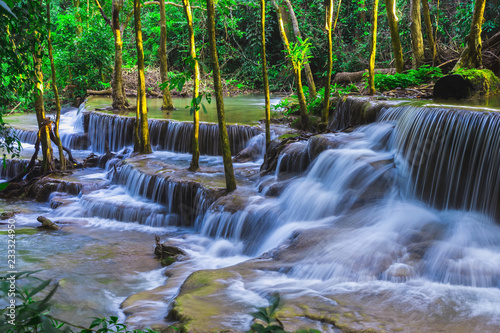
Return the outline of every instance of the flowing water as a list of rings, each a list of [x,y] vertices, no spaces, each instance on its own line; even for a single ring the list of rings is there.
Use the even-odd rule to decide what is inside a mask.
[[[62,279],[56,314],[64,317],[75,311],[83,316],[118,314],[139,328],[162,322],[183,280],[194,270],[226,268],[238,273],[236,278],[224,281],[226,287],[218,296],[229,303],[217,320],[236,330],[248,329],[252,307],[266,304],[266,296],[275,291],[281,292],[286,303],[301,309],[305,303],[310,311],[328,310],[349,313],[343,318],[354,330],[371,328],[392,331],[494,332],[500,330],[500,226],[498,184],[500,173],[500,113],[459,108],[396,106],[379,107],[377,121],[346,133],[342,132],[323,135],[318,139],[295,143],[281,152],[275,175],[256,177],[262,159],[243,164],[235,163],[239,189],[231,204],[214,204],[208,187],[223,187],[222,157],[206,155],[201,158],[202,170],[194,175],[185,173],[191,155],[165,144],[150,157],[132,158],[125,164],[108,163],[107,170],[95,169],[75,173],[74,178],[100,185],[77,196],[53,193],[50,202],[62,204],[54,209],[45,204],[6,208],[19,212],[15,217],[19,226],[34,226],[35,217],[41,214],[64,223],[62,231],[20,235],[20,268],[45,268],[44,276]],[[153,233],[168,239],[187,251],[188,258],[169,267],[169,279],[152,257]],[[152,289],[149,301],[141,301],[122,312],[119,304],[132,293]],[[67,119],[67,128],[77,125],[73,132],[84,133],[83,120],[71,115],[73,123]],[[324,331],[336,331],[315,320],[310,325]],[[244,144],[263,144],[257,133]],[[319,139],[328,143],[318,152]],[[121,131],[109,131],[112,141]],[[167,141],[174,134],[161,130]],[[95,149],[93,135],[89,135],[91,149]],[[271,196],[277,185],[282,189]]]

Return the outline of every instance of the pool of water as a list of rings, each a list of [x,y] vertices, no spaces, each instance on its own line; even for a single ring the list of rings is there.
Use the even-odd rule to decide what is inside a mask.
[[[226,122],[230,124],[256,124],[260,119],[264,119],[264,108],[265,102],[264,95],[260,94],[252,94],[224,98],[224,106],[226,117]],[[177,110],[169,111],[161,110],[162,99],[158,98],[147,98],[148,110],[148,117],[159,119],[172,119],[180,121],[192,121],[193,117],[190,113],[191,98],[174,98],[174,105]],[[200,121],[217,123],[217,115],[215,97],[209,104],[204,98],[201,104],[204,104],[207,112],[205,113],[202,108],[200,111]],[[86,106],[87,110],[91,111],[98,109],[106,108],[111,106],[112,100],[110,97],[103,97],[93,96],[88,99]],[[276,104],[280,101],[280,97],[272,95],[271,104]],[[119,114],[129,116],[135,116],[135,109],[131,111]],[[136,105],[136,98],[129,98],[131,105]],[[112,114],[112,111],[102,111]]]

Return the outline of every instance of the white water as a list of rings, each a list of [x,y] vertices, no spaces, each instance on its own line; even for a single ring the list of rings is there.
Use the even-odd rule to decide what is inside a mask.
[[[278,290],[289,301],[303,297],[315,297],[321,302],[335,305],[334,296],[363,306],[363,310],[384,317],[393,315],[400,322],[415,312],[420,319],[410,318],[408,322],[429,323],[433,329],[423,326],[423,330],[437,330],[451,323],[481,322],[483,327],[497,329],[500,322],[500,228],[490,207],[496,207],[496,181],[492,183],[493,176],[473,178],[476,170],[486,170],[490,162],[492,171],[499,170],[484,151],[477,160],[481,165],[469,173],[458,165],[466,158],[452,141],[462,142],[467,133],[458,131],[443,148],[436,146],[441,140],[433,139],[433,146],[421,149],[428,160],[438,163],[424,163],[403,140],[410,139],[417,142],[437,131],[439,112],[420,129],[412,129],[417,119],[403,108],[398,116],[386,115],[381,122],[361,127],[353,133],[342,134],[342,144],[319,155],[303,176],[292,180],[278,197],[269,199],[255,192],[245,209],[233,214],[215,206],[194,224],[200,232],[172,227],[176,222],[168,222],[173,209],[159,202],[165,199],[166,191],[149,198],[144,191],[145,175],[123,173],[124,179],[119,184],[85,194],[73,203],[47,212],[49,217],[86,219],[85,227],[100,232],[137,232],[143,234],[169,233],[188,253],[189,260],[183,263],[183,278],[194,270],[227,267],[288,244],[302,232],[305,238],[299,251],[284,250],[275,265],[284,267],[278,272],[258,271],[256,277],[248,281],[236,280],[227,282],[226,296],[249,307],[266,305],[265,296]],[[468,205],[462,205],[462,200],[453,186],[438,187],[439,182],[434,175],[447,173],[447,163],[454,163],[453,167],[472,190],[466,192]],[[166,281],[160,269],[134,274],[135,281],[144,280],[144,285],[133,282],[128,290],[154,289]],[[190,155],[157,151],[151,157],[184,167],[189,163]],[[175,284],[163,293],[165,301],[152,316],[157,320],[165,315],[166,305],[175,294],[180,284]],[[105,292],[105,297],[113,305],[106,310],[113,312],[126,295],[116,288]],[[244,330],[251,319],[247,313],[230,314],[237,328]],[[206,156],[200,161],[207,167],[221,169],[221,157]],[[18,222],[32,224],[37,214],[18,215]],[[479,189],[494,195],[487,205],[482,203]],[[294,171],[294,159],[285,160],[282,156],[279,163],[291,163],[280,170]],[[469,124],[482,124],[475,117],[464,117]],[[256,167],[259,163],[252,162],[239,168]],[[105,178],[103,171],[97,171],[95,177]],[[432,195],[430,200],[425,196],[428,186]],[[420,117],[433,116],[417,110]],[[443,206],[436,193],[443,193]],[[148,321],[143,313],[140,325]],[[500,143],[495,141],[487,146],[494,147]],[[69,120],[65,128],[75,126]],[[471,131],[471,126],[464,126],[464,131]],[[415,186],[420,182],[426,186]],[[445,130],[451,126],[445,123]],[[137,221],[143,224],[127,223]]]

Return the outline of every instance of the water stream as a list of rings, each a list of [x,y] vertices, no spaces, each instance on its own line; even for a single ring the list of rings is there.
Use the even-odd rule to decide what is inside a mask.
[[[421,331],[492,332],[500,330],[500,218],[498,209],[500,166],[500,113],[456,108],[389,105],[381,108],[375,122],[358,127],[353,131],[322,135],[320,139],[327,143],[321,153],[316,150],[317,141],[300,142],[282,152],[275,175],[257,177],[262,156],[251,162],[235,164],[239,188],[231,204],[213,204],[208,187],[223,187],[223,161],[214,150],[201,157],[202,170],[194,175],[185,172],[191,156],[184,151],[162,144],[152,156],[130,158],[126,164],[108,163],[106,170],[96,169],[75,172],[73,179],[101,184],[76,196],[55,193],[50,198],[60,206],[28,203],[24,207],[4,206],[18,212],[15,217],[18,228],[36,226],[36,216],[43,215],[63,223],[62,231],[19,235],[20,269],[44,268],[42,275],[62,280],[55,313],[60,316],[84,316],[120,314],[121,318],[138,327],[150,326],[163,321],[181,284],[190,273],[202,269],[230,269],[240,277],[225,281],[227,288],[218,296],[230,302],[217,321],[227,323],[227,327],[242,331],[248,329],[252,307],[266,304],[266,296],[278,290],[289,304],[306,304],[312,309],[341,309],[351,314],[350,326],[357,329],[375,328],[392,331]],[[154,233],[186,250],[188,258],[169,267],[169,279],[152,256]],[[63,116],[64,135],[84,134],[84,118],[78,118],[74,109]],[[120,304],[133,293],[154,289],[148,299],[135,303],[135,309],[120,309]],[[239,151],[249,144],[263,144],[256,133],[240,143]],[[89,135],[89,148],[99,152],[94,143],[99,131]],[[164,129],[159,131],[165,140],[177,136]],[[120,130],[108,131],[111,141],[120,135]],[[322,323],[310,322],[312,326],[328,331]],[[123,149],[129,142],[122,141],[113,150]],[[246,311],[233,310],[231,304],[242,306]],[[282,189],[277,194],[269,195],[277,185]],[[246,129],[238,127],[234,130],[240,135]]]

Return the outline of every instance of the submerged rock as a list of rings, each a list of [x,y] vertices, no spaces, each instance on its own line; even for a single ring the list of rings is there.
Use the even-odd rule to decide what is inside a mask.
[[[166,242],[162,244],[160,242],[160,237],[155,236],[156,246],[154,252],[155,256],[159,259],[162,266],[168,266],[177,261],[187,255],[183,250],[176,246],[175,246],[169,242]]]

